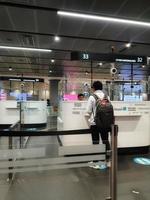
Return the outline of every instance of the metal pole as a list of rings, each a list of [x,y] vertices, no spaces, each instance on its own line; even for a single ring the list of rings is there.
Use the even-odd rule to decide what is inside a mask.
[[[122,101],[124,101],[124,95],[125,91],[124,82],[122,85]]]
[[[33,81],[33,97],[34,95],[35,85]]]
[[[19,130],[18,131],[22,130],[21,129],[22,126],[23,128],[23,124],[22,113],[22,102],[20,100],[20,117],[19,121],[20,119]],[[20,144],[20,150],[22,147],[22,139],[21,135],[19,140]]]
[[[133,62],[131,65],[131,94],[132,96],[132,91],[134,86],[133,83]]]
[[[12,136],[9,136],[8,141],[9,145],[8,143],[9,147],[9,149],[12,149],[13,148],[12,143],[12,138],[13,140]],[[8,176],[8,181],[12,181],[13,177],[13,173],[9,173]],[[11,163],[13,159],[10,158],[9,160]],[[11,167],[9,167],[9,170],[14,169]]]
[[[9,84],[9,92],[13,91],[12,90],[12,83],[10,79]]]
[[[117,142],[118,130],[118,126],[116,125],[112,125],[111,134],[111,164],[110,169],[109,182],[110,192],[110,196],[105,199],[107,200],[117,200]]]
[[[111,190],[110,188],[111,194],[111,199],[113,200],[117,200],[117,140],[118,130],[118,126],[116,125],[112,125],[112,131],[111,135],[112,133],[111,139],[112,155],[111,162],[112,160],[111,165],[111,169],[110,167],[111,173]]]
[[[93,83],[93,69],[92,60],[91,62],[91,87]]]
[[[17,127],[17,131],[21,131],[21,123],[20,120]],[[20,150],[22,147],[22,137],[20,136],[19,141],[20,145],[19,143]]]

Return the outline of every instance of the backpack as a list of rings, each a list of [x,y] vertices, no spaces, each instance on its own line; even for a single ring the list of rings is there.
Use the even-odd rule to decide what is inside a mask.
[[[101,129],[109,130],[110,132],[111,128],[111,125],[114,124],[114,112],[113,107],[111,103],[106,95],[105,94],[103,99],[100,99],[97,95],[93,94],[94,99],[95,97],[96,103],[96,109],[94,118],[94,122],[95,122],[97,127]]]

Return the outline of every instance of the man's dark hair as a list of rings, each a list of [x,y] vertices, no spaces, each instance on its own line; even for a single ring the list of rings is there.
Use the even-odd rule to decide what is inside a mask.
[[[84,94],[80,93],[79,95],[78,93],[78,99],[80,97],[84,97]]]
[[[103,85],[102,82],[98,81],[95,81],[92,86],[93,89],[96,90],[102,90],[103,89]]]

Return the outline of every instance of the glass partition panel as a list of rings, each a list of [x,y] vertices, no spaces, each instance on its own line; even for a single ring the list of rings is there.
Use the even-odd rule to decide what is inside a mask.
[[[74,198],[94,200],[100,199],[101,200],[110,196],[110,187],[109,183],[110,177],[110,169],[108,165],[106,165],[106,158],[105,145],[101,144],[95,145],[81,142],[69,143],[62,138],[66,136],[59,135],[55,136],[44,136],[8,137],[0,137],[0,182],[1,200],[25,199],[28,195],[32,199],[54,199],[67,199]],[[150,158],[150,154],[143,154],[139,155],[134,154],[134,155],[118,155],[117,186],[117,194],[118,198],[123,200],[128,199],[149,199],[150,167],[150,161],[147,159]],[[71,134],[69,139],[71,142]]]
[[[0,160],[0,170],[1,182],[0,186],[1,196],[1,200],[8,200],[25,199],[27,198],[40,200],[41,198],[46,200],[49,199],[62,199],[69,200],[79,198],[77,199],[88,200],[105,199],[109,194],[109,170],[105,166],[105,145],[83,145],[79,144],[73,145],[64,145],[62,146],[58,138],[60,136],[42,136],[38,137],[30,137],[26,142],[19,145],[19,141],[17,137],[12,139],[10,143],[10,138],[4,137],[0,138],[1,143]]]

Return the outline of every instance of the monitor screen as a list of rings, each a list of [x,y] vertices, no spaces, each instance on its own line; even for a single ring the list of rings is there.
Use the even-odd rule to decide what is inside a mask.
[[[17,101],[27,101],[28,98],[33,96],[31,95],[33,94],[27,93],[14,92],[10,92],[10,96],[11,96],[15,97]]]

